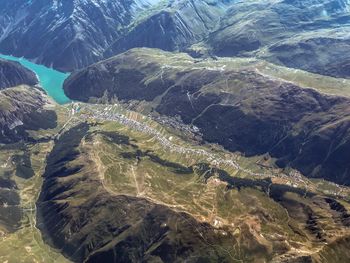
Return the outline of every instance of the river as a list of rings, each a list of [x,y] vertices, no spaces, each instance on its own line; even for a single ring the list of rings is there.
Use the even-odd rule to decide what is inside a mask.
[[[49,96],[53,98],[56,102],[60,104],[64,104],[70,102],[70,100],[65,94],[63,90],[63,86],[64,80],[71,74],[67,73],[64,73],[42,65],[36,64],[24,58],[21,58],[5,55],[0,54],[0,58],[19,62],[20,64],[36,73],[37,77],[38,77],[40,86],[47,92]]]

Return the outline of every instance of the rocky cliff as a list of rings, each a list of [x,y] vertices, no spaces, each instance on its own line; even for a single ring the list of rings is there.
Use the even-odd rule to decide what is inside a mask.
[[[233,1],[218,0],[219,1],[203,0],[192,0],[188,1],[169,1],[168,6],[160,9],[152,15],[147,17],[137,24],[121,37],[114,42],[106,51],[105,56],[107,57],[124,52],[129,49],[137,47],[142,47],[157,48],[169,51],[185,50],[193,44],[197,43],[203,40],[213,31],[218,28],[220,19],[225,12],[227,8],[231,5]]]

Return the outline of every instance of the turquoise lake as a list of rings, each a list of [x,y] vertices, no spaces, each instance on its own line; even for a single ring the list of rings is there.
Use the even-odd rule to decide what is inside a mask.
[[[19,58],[11,56],[5,55],[0,54],[0,58],[19,62],[21,64],[25,67],[35,72],[39,80],[40,85],[48,94],[51,97],[59,104],[64,104],[70,102],[70,100],[65,94],[63,90],[63,86],[64,80],[71,74],[67,73],[63,73],[47,67],[42,65],[36,64],[24,58]]]

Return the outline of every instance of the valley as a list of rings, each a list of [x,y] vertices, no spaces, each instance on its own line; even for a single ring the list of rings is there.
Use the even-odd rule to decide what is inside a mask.
[[[279,65],[323,75],[342,78],[349,78],[349,16],[348,12],[349,4],[347,0],[316,0],[294,1],[282,0],[274,1],[256,0],[252,1],[216,0],[122,0],[117,3],[97,0],[85,6],[85,1],[81,0],[70,3],[52,0],[44,2],[37,0],[30,2],[23,0],[15,0],[10,4],[1,2],[0,9],[4,11],[0,15],[0,52],[29,59],[64,72],[70,72],[81,69],[96,62],[124,52],[130,49],[142,47],[155,48],[173,52],[186,52],[194,57],[208,58],[213,57],[243,57],[258,58]],[[26,39],[33,39],[29,43]],[[42,24],[42,20],[47,22]]]
[[[0,4],[0,263],[64,263],[68,262],[105,263],[181,263],[347,263],[350,258],[350,6],[349,0],[114,0],[2,0]]]
[[[40,93],[43,108],[55,115],[55,124],[49,122],[37,129],[24,125],[25,141],[20,142],[16,138],[2,146],[1,157],[4,163],[1,173],[7,178],[5,187],[16,199],[11,198],[12,204],[3,195],[2,200],[5,213],[1,223],[3,230],[0,255],[2,260],[10,262],[19,257],[25,262],[82,262],[99,262],[106,259],[121,262],[143,259],[150,262],[155,260],[172,261],[181,257],[192,257],[194,261],[203,256],[216,262],[219,258],[226,262],[258,262],[261,258],[269,262],[288,262],[308,260],[327,263],[336,248],[348,245],[349,227],[349,188],[326,180],[312,178],[290,167],[280,167],[273,156],[268,154],[246,155],[239,151],[230,151],[218,143],[208,143],[205,138],[205,130],[194,121],[188,122],[170,115],[159,115],[151,109],[157,108],[171,89],[154,96],[148,106],[147,101],[151,93],[137,92],[138,96],[146,96],[143,102],[95,98],[88,102],[75,102],[59,105],[50,100],[39,88],[23,86],[4,89],[3,93],[23,99],[19,94]],[[263,77],[263,82],[293,85],[296,81],[306,93],[320,92],[324,96],[334,96],[326,83],[331,83],[336,91],[340,92],[339,86],[348,82],[326,76],[322,84],[312,90],[307,87],[315,76],[302,72],[296,72],[250,59],[238,59],[195,62],[184,54],[180,62],[161,52],[134,50],[125,55],[132,56],[126,61],[133,62],[133,54],[141,67],[140,58],[151,56],[159,61],[166,57],[167,64],[154,71],[162,84],[171,85],[173,72],[191,72],[196,80],[190,84],[196,88],[196,81],[201,81],[201,93],[212,92],[212,82],[202,79],[205,74],[227,76],[228,71],[240,85],[247,85],[245,75],[254,74],[254,81]],[[198,99],[190,88],[182,92],[189,109],[196,110]],[[217,92],[230,92],[229,76],[224,84]],[[348,256],[346,250],[342,248],[337,262]],[[82,73],[78,72],[66,81],[65,85],[76,79]],[[183,75],[182,85],[182,89],[192,77]],[[158,80],[151,75],[152,81],[148,83],[148,87],[159,89],[151,83]],[[146,248],[135,247],[138,242],[147,244]],[[347,98],[347,93],[338,93],[343,98]],[[103,88],[105,84],[89,84]],[[39,115],[45,116],[45,111],[38,111]],[[119,211],[117,217],[111,210]],[[121,93],[120,98],[130,95]],[[138,69],[131,63],[133,70]],[[17,244],[15,250],[11,244]]]
[[[319,192],[317,185],[291,171],[289,175],[275,169],[261,168],[252,160],[217,149],[215,155],[208,154],[207,146],[191,146],[191,142],[185,142],[175,136],[171,131],[163,128],[150,119],[135,112],[126,111],[119,105],[112,106],[75,104],[74,108],[80,111],[74,114],[77,122],[72,118],[73,123],[86,120],[93,125],[92,131],[94,135],[83,140],[82,145],[91,151],[90,159],[96,162],[98,174],[103,175],[100,179],[104,189],[112,196],[127,196],[145,199],[150,202],[169,207],[176,211],[188,213],[196,217],[199,221],[206,222],[222,230],[224,235],[237,231],[236,226],[229,230],[238,221],[229,221],[236,217],[227,214],[227,198],[221,209],[222,194],[226,195],[235,189],[247,189],[250,195],[257,191],[261,191],[274,200],[279,195],[281,190],[303,196],[310,196],[315,202],[319,197],[311,197],[316,192],[321,196],[326,193],[327,196],[332,193],[332,183],[325,192]],[[350,195],[347,189],[336,185],[335,198],[340,198],[339,193],[346,198]],[[314,248],[294,248],[299,255],[302,251],[307,255],[315,253]],[[273,172],[281,176],[275,178],[270,175],[262,176],[261,172],[268,174]],[[291,201],[286,200],[281,202],[289,209],[293,209],[286,204]],[[238,195],[243,195],[244,190],[239,190]],[[293,256],[293,250],[285,257]],[[284,215],[282,210],[275,215]],[[259,194],[258,200],[262,201],[263,197]],[[239,209],[235,201],[234,208]],[[232,160],[237,160],[232,167]],[[260,185],[255,191],[255,184]],[[236,211],[241,214],[243,209]],[[284,186],[291,185],[289,189]],[[237,196],[232,198],[237,201]],[[290,220],[298,220],[296,217]]]
[[[146,114],[161,115],[180,119],[183,123],[197,126],[205,141],[218,144],[233,152],[237,151],[249,156],[268,154],[275,159],[278,166],[295,168],[310,178],[322,178],[341,184],[348,184],[348,158],[342,153],[349,148],[349,85],[348,80],[309,75],[305,72],[289,70],[249,59],[197,60],[183,53],[173,53],[144,48],[130,50],[124,53],[93,65],[73,74],[65,81],[64,89],[68,96],[74,100],[96,103],[111,103],[120,101],[135,110]],[[337,159],[337,167],[333,166],[333,159]],[[255,130],[261,131],[256,135]],[[322,84],[318,85],[319,78]],[[335,92],[330,87],[334,87]]]
[[[199,163],[204,162],[209,162],[211,166],[229,171],[233,174],[238,174],[243,177],[247,176],[256,179],[263,179],[268,178],[274,181],[292,186],[301,189],[306,188],[306,192],[312,189],[316,191],[317,187],[311,186],[313,183],[296,171],[290,171],[289,174],[284,174],[282,170],[276,169],[262,169],[258,165],[251,170],[241,166],[236,160],[243,163],[249,163],[249,159],[245,160],[239,153],[233,154],[223,149],[217,153],[214,153],[206,147],[200,147],[199,141],[196,148],[187,145],[185,146],[175,144],[176,139],[163,128],[159,131],[151,126],[159,128],[159,124],[148,118],[135,112],[131,112],[124,109],[122,105],[115,104],[110,106],[75,103],[72,107],[72,115],[65,125],[69,127],[83,121],[104,122],[113,122],[126,127],[132,131],[139,132],[151,137],[150,143],[156,142],[162,147],[161,151],[168,152],[176,154],[185,155],[185,159],[195,160]],[[349,193],[347,188],[335,184],[335,190],[332,194],[346,199]],[[75,109],[80,109],[77,113]],[[178,124],[179,127],[184,124]],[[329,190],[328,194],[332,193]],[[221,148],[217,146],[211,146],[216,147]]]
[[[216,145],[204,144],[189,135],[185,140],[178,136],[178,131],[168,126],[163,126],[151,118],[127,109],[122,105],[105,105],[76,103],[56,107],[58,115],[58,126],[52,130],[30,133],[37,139],[50,136],[52,140],[31,146],[31,165],[35,173],[28,179],[16,179],[23,215],[18,231],[5,234],[1,251],[7,251],[8,243],[17,240],[27,240],[26,249],[21,255],[25,261],[36,257],[39,261],[50,255],[45,261],[63,262],[67,261],[58,252],[78,262],[85,256],[90,263],[102,259],[122,244],[109,237],[102,242],[99,230],[91,232],[86,238],[95,240],[92,247],[87,244],[80,248],[79,253],[72,255],[59,240],[54,231],[73,231],[63,226],[73,224],[74,230],[70,239],[71,247],[87,229],[95,229],[94,224],[116,224],[112,218],[83,223],[86,219],[71,216],[77,213],[97,214],[93,210],[102,209],[107,204],[119,203],[118,209],[124,206],[124,198],[130,202],[145,202],[166,208],[181,214],[180,219],[161,218],[161,229],[151,231],[161,231],[162,227],[174,232],[172,219],[180,224],[194,220],[208,225],[215,231],[211,235],[199,225],[195,228],[205,241],[199,246],[206,246],[221,236],[227,241],[215,246],[228,262],[240,261],[255,262],[248,252],[255,247],[266,259],[278,261],[282,258],[307,257],[318,257],[318,253],[340,238],[349,235],[347,228],[340,225],[348,223],[337,210],[328,209],[324,200],[334,200],[349,210],[349,189],[329,183],[319,187],[320,183],[307,179],[295,171],[281,170],[274,166],[259,165],[264,158],[248,158],[236,153],[231,153]],[[159,257],[164,260],[161,245],[159,249],[144,251],[143,257],[150,258]],[[316,228],[305,221],[303,213],[314,213]],[[37,204],[39,216],[36,220],[34,203],[39,194],[41,180],[45,180]],[[70,152],[71,139],[78,135],[81,139],[73,144],[79,151]],[[132,229],[121,235],[130,235],[134,238],[142,233]],[[4,261],[11,260],[11,255],[18,257],[17,253],[1,254]],[[99,207],[91,198],[102,198],[104,205]],[[327,225],[327,234],[321,238],[319,230]],[[306,211],[294,215],[298,206],[305,207]],[[181,245],[173,242],[169,235],[173,249],[180,249]],[[138,216],[126,213],[128,220],[135,220]],[[286,238],[289,245],[283,248],[279,248]],[[47,248],[46,242],[59,250]],[[247,237],[251,243],[244,245]],[[69,137],[69,145],[63,142]],[[2,154],[5,161],[10,157]],[[196,238],[193,232],[190,238]],[[101,246],[106,241],[109,245]],[[56,226],[51,224],[53,218]],[[66,188],[67,183],[72,186]],[[193,219],[187,218],[190,214]]]
[[[47,154],[52,150],[53,142],[44,138],[54,135],[57,131],[56,129],[49,129],[44,131],[32,131],[32,135],[36,137],[37,142],[17,142],[10,144],[0,146],[0,150],[1,166],[0,170],[1,178],[1,195],[0,199],[1,205],[0,232],[1,232],[0,243],[0,260],[3,262],[16,262],[20,260],[23,262],[69,262],[57,251],[53,248],[49,246],[43,241],[41,233],[36,226],[36,201],[39,195],[42,182],[42,174],[46,165],[45,161]],[[11,193],[12,196],[16,196],[18,201],[15,205],[9,197],[7,193]],[[63,111],[58,120],[58,125],[60,127],[61,117],[65,118]],[[14,224],[10,229],[5,225]]]

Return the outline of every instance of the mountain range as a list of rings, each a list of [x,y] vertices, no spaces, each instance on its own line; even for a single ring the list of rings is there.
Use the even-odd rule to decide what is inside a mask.
[[[167,51],[185,51],[194,56],[230,56],[259,57],[274,63],[325,75],[345,78],[349,78],[349,4],[348,0],[306,1],[289,0],[267,1],[262,0],[248,1],[226,0],[133,0],[111,1],[98,0],[92,1],[80,0],[68,1],[15,0],[10,2],[2,0],[0,19],[0,51],[7,54],[27,57],[37,62],[64,71],[74,71],[105,58],[121,53],[131,48],[140,47],[158,48]]]
[[[0,4],[0,53],[23,58],[69,74],[61,90],[71,101],[65,104],[57,104],[40,85],[50,82],[16,62],[0,59],[0,260],[6,262],[167,262],[340,263],[349,262],[350,255],[350,0],[183,0],[2,0]]]
[[[268,154],[277,159],[277,164],[283,167],[290,166],[297,168],[307,176],[324,178],[342,184],[350,184],[349,161],[346,153],[350,152],[349,108],[350,102],[348,97],[329,95],[310,88],[301,87],[286,81],[267,76],[259,71],[259,64],[251,62],[239,66],[234,60],[229,61],[195,60],[184,54],[175,54],[149,49],[135,49],[91,66],[70,76],[65,83],[65,92],[72,99],[87,102],[103,98],[110,102],[114,99],[128,103],[132,101],[140,103],[139,110],[144,109],[173,117],[179,116],[184,123],[197,126],[203,134],[204,140],[222,145],[233,152],[239,151],[248,156]]]

